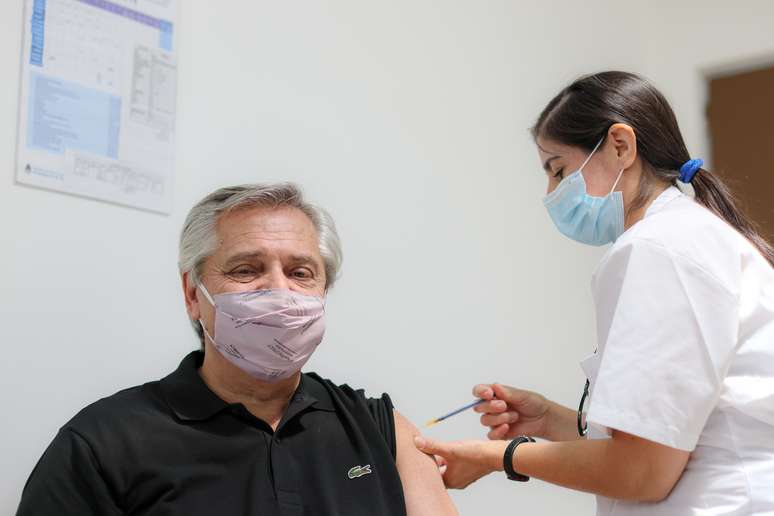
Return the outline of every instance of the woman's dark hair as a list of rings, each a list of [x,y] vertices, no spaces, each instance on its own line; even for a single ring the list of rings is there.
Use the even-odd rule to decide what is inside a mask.
[[[579,147],[590,152],[613,124],[622,123],[631,126],[635,132],[637,151],[643,162],[643,173],[638,196],[628,209],[640,208],[651,196],[658,180],[675,184],[679,176],[679,170],[690,158],[675,116],[665,97],[648,81],[635,74],[617,71],[608,71],[580,78],[565,88],[549,102],[540,115],[532,131],[533,137],[553,140],[562,144]],[[754,224],[737,206],[733,195],[720,178],[701,168],[692,181],[696,200],[732,226],[756,247],[774,267],[774,247],[761,236]]]

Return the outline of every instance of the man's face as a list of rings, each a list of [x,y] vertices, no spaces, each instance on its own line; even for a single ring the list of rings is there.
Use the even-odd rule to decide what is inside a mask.
[[[270,208],[257,207],[234,211],[221,217],[217,225],[218,245],[215,252],[203,264],[201,280],[210,294],[266,289],[287,289],[307,295],[324,296],[326,281],[324,262],[319,252],[317,232],[311,220],[299,209],[290,207]],[[184,278],[187,310],[192,319],[201,318],[208,329],[214,328],[214,310],[198,288],[191,283],[189,275]]]

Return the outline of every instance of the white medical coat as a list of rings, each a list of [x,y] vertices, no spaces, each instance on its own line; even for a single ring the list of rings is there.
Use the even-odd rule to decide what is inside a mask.
[[[653,201],[644,218],[624,233],[606,253],[591,280],[597,315],[598,352],[581,363],[592,385],[587,417],[590,427],[589,438],[607,438],[611,428],[692,453],[685,471],[667,500],[656,503],[633,503],[598,497],[598,515],[698,516],[721,515],[774,515],[774,270],[749,242],[717,216],[672,186]]]

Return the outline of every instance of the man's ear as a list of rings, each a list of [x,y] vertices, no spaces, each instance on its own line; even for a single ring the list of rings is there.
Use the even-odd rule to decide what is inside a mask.
[[[193,320],[199,320],[201,317],[197,294],[197,287],[194,281],[192,280],[190,271],[181,274],[181,284],[183,289],[186,308],[190,318]]]
[[[630,168],[637,158],[637,142],[636,135],[633,129],[629,124],[617,123],[612,125],[608,131],[608,139],[613,145],[618,163],[619,169],[626,169]]]

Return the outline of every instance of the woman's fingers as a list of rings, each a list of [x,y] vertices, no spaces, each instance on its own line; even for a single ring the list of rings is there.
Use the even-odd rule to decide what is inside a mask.
[[[524,399],[526,392],[522,390],[500,384],[493,384],[491,387],[495,397],[504,401],[509,404],[516,404]]]
[[[496,384],[478,384],[473,389],[473,395],[486,401],[475,407],[476,411],[482,413],[499,413],[504,411],[507,406],[512,407],[524,402],[532,393],[531,392],[504,385],[495,383]]]
[[[506,402],[499,400],[492,400],[490,401],[486,401],[474,407],[474,411],[480,413],[495,413],[495,414],[504,412],[507,408]]]
[[[510,426],[507,424],[503,424],[493,428],[487,433],[487,437],[491,440],[500,440],[504,439],[510,430]]]
[[[513,411],[510,411],[498,414],[485,414],[481,416],[480,421],[483,426],[496,427],[505,424],[511,424],[517,422],[519,419],[519,414]]]
[[[487,384],[479,384],[473,387],[473,395],[476,397],[487,400],[491,400],[494,396],[494,392],[491,385]]]
[[[415,436],[414,441],[417,448],[421,451],[427,454],[440,456],[443,457],[447,457],[450,453],[449,444],[431,439],[428,439],[422,436]]]

